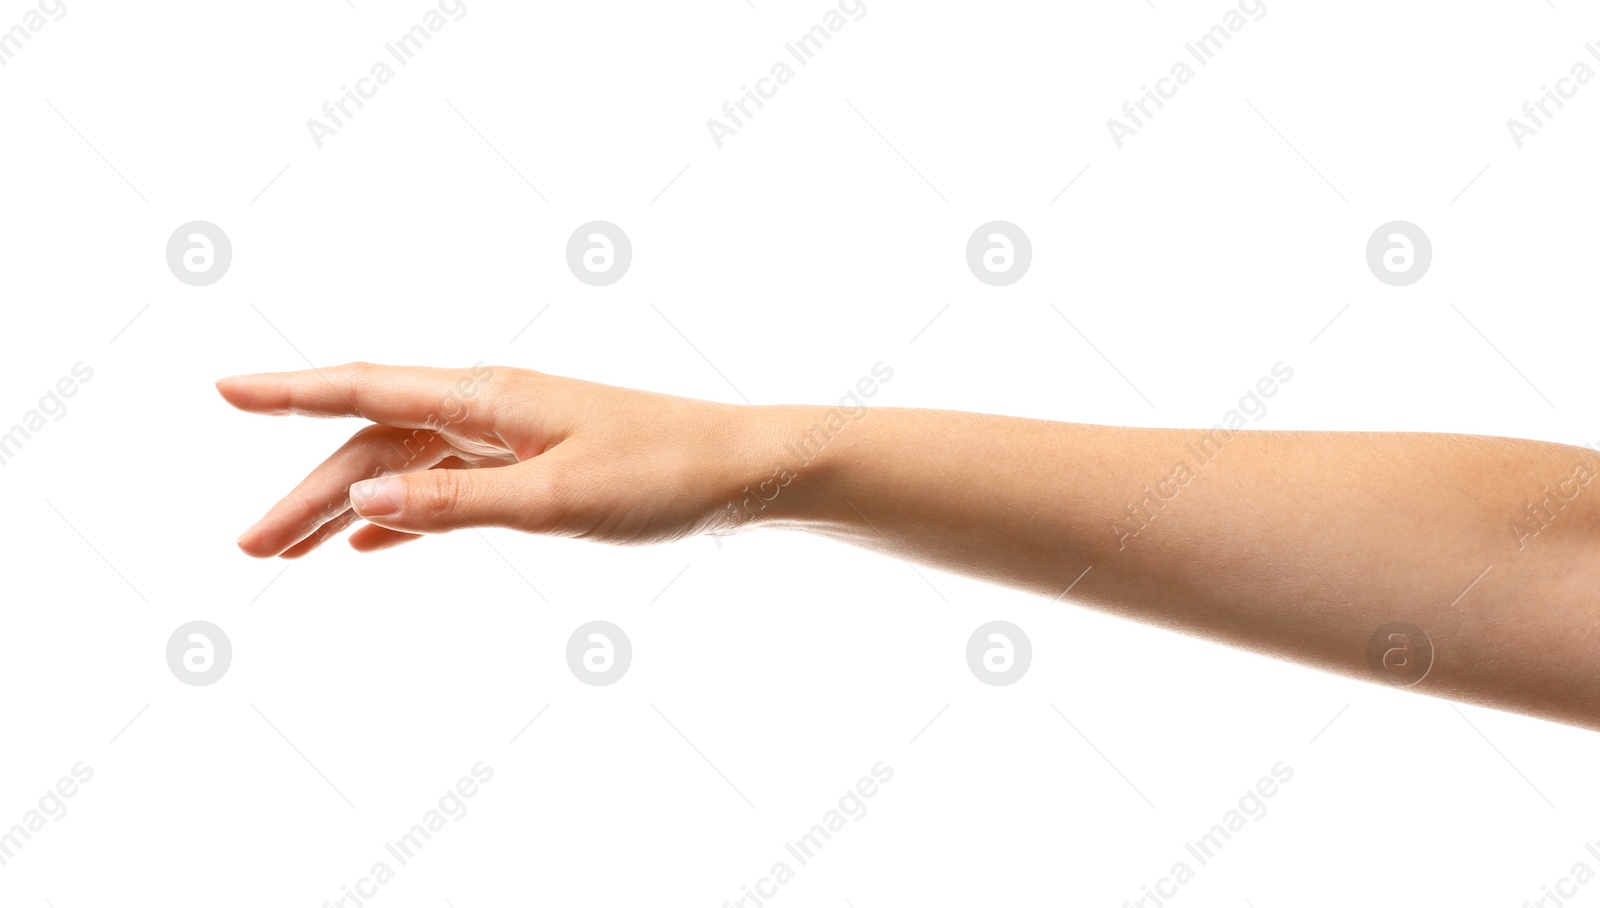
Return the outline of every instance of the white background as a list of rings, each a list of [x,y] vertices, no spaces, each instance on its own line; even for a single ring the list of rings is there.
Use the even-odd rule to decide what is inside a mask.
[[[4,557],[0,674],[0,828],[17,822],[77,760],[96,775],[0,872],[0,904],[74,908],[148,897],[166,905],[319,905],[337,898],[477,760],[495,777],[375,899],[379,907],[551,903],[717,905],[736,899],[877,760],[895,777],[775,898],[782,905],[1106,904],[1137,899],[1278,760],[1295,776],[1175,898],[1180,905],[1523,904],[1557,883],[1599,835],[1593,734],[1336,678],[796,535],[775,532],[633,550],[491,532],[457,534],[366,557],[337,543],[292,566],[243,557],[232,540],[355,426],[251,417],[226,408],[210,384],[222,375],[363,360],[452,366],[484,361],[705,398],[759,403],[832,401],[879,360],[895,369],[875,404],[956,408],[1113,425],[1209,426],[1278,360],[1295,370],[1258,427],[1458,431],[1587,443],[1600,439],[1591,404],[1599,87],[1589,84],[1519,152],[1504,123],[1600,40],[1600,15],[1571,2],[1270,4],[1119,152],[1104,124],[1229,9],[1224,3],[907,3],[873,1],[719,151],[704,124],[829,8],[818,3],[518,4],[474,0],[319,151],[304,125],[429,8],[422,3],[69,3],[0,70],[0,288],[6,305],[0,422],[8,427],[79,360],[95,376],[0,472]],[[163,659],[168,635],[192,618],[217,622],[233,640],[233,668],[213,687],[179,685]],[[579,684],[562,655],[572,629],[594,618],[621,624],[635,647],[630,673],[610,688]],[[581,285],[563,261],[568,234],[593,218],[619,223],[634,242],[633,268],[612,287]],[[1033,640],[1032,670],[1009,688],[978,684],[963,657],[972,629],[996,618],[1017,622]],[[1431,271],[1410,288],[1384,286],[1366,268],[1367,236],[1395,218],[1422,225],[1435,247]],[[163,260],[169,234],[196,218],[220,224],[234,243],[232,270],[205,289],[179,283]],[[992,218],[1027,230],[1035,261],[1018,284],[993,289],[966,270],[966,238]],[[32,7],[4,0],[0,29]]]

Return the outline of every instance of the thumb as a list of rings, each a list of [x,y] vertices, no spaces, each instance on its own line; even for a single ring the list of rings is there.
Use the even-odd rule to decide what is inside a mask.
[[[371,523],[394,530],[417,534],[439,533],[471,526],[519,526],[529,510],[527,471],[517,466],[468,470],[438,469],[391,475],[362,481],[350,487],[350,502],[356,514]]]

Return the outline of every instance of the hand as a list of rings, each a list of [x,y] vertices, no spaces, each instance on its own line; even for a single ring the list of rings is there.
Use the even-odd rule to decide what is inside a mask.
[[[494,526],[622,544],[660,543],[707,531],[727,531],[740,522],[732,502],[746,498],[741,488],[766,478],[772,458],[756,456],[766,421],[753,409],[607,386],[525,370],[483,366],[457,370],[352,364],[327,369],[227,377],[216,384],[224,399],[239,409],[260,414],[363,418],[370,421],[239,538],[240,549],[255,557],[301,557],[358,521],[367,522],[349,537],[352,547],[367,553],[430,534],[470,527]]]

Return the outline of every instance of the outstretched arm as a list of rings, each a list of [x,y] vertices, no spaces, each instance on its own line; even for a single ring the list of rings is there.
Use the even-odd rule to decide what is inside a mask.
[[[1600,730],[1600,629],[1593,600],[1600,575],[1600,456],[1585,449],[1534,441],[1442,434],[1283,432],[1113,428],[944,411],[835,406],[734,407],[498,367],[446,370],[354,364],[325,370],[233,377],[217,383],[228,402],[251,412],[364,418],[367,425],[239,539],[242,550],[260,557],[303,555],[355,522],[354,547],[373,551],[436,532],[485,524],[629,545],[765,526],[807,530],[958,573],[1073,601],[1280,658]]]

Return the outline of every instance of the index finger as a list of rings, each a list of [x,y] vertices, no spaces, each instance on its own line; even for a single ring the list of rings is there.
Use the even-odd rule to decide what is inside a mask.
[[[358,362],[319,369],[231,376],[215,383],[220,394],[233,406],[252,413],[325,417],[358,417],[389,426],[438,430],[446,423],[460,423],[469,400],[480,395],[497,371],[480,363],[465,369],[441,369],[421,367],[376,365]]]

